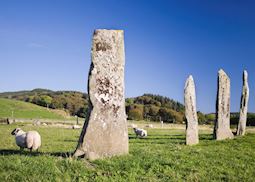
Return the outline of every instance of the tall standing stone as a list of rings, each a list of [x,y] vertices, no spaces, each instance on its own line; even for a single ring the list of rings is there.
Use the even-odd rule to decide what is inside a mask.
[[[89,159],[93,160],[117,155],[128,154],[128,136],[125,107],[124,86],[124,67],[125,63],[124,44],[124,34],[122,30],[109,30],[101,29],[99,30],[95,30],[93,37],[92,50],[92,61],[89,74],[88,83],[88,92],[90,101],[89,114],[84,124],[74,156],[84,156]]]
[[[192,76],[190,75],[187,80],[185,84],[184,93],[185,111],[185,115],[187,120],[186,127],[186,144],[189,145],[199,144],[198,127],[198,120],[196,108],[196,99],[195,86],[194,81]]]
[[[218,73],[218,89],[217,93],[216,112],[216,119],[214,131],[214,136],[216,140],[223,140],[228,138],[232,138],[234,137],[232,132],[230,128],[230,80],[226,73],[221,69]]]
[[[241,100],[240,107],[240,116],[237,131],[237,135],[245,135],[246,124],[247,120],[248,103],[249,99],[249,91],[248,78],[248,74],[246,70],[243,73],[243,84]]]

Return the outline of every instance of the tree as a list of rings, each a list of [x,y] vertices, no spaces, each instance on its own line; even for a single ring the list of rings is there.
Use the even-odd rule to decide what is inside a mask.
[[[126,109],[129,121],[130,120],[143,120],[144,118],[144,110],[143,105],[138,104],[134,104],[134,105],[127,106]]]
[[[158,113],[160,109],[161,108],[154,105],[150,105],[149,115],[152,116],[157,116]]]
[[[143,115],[142,111],[137,108],[133,109],[132,108],[129,112],[128,117],[128,119],[133,120],[138,120],[136,121],[143,120]]]
[[[52,97],[51,97],[47,95],[44,95],[40,96],[40,101],[41,105],[46,107],[49,108],[49,104],[50,105],[52,101]]]
[[[83,118],[87,117],[88,111],[88,106],[83,106],[85,107],[82,107],[78,110],[77,115],[78,116]]]
[[[126,105],[130,105],[134,104],[134,99],[132,98],[127,98],[126,101]]]
[[[159,111],[159,115],[164,122],[173,123],[174,118],[173,117],[172,115],[167,108],[161,108]]]

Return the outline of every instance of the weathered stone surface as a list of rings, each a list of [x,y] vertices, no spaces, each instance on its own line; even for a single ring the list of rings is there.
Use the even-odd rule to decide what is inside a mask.
[[[237,135],[245,135],[246,124],[247,120],[248,103],[249,99],[249,91],[248,78],[248,74],[246,70],[243,73],[243,84],[241,100],[240,107],[240,116],[237,131]]]
[[[128,136],[125,107],[124,86],[124,66],[125,62],[124,47],[124,34],[122,30],[106,30],[102,29],[100,30],[95,30],[93,37],[92,54],[92,62],[89,75],[88,90],[90,101],[90,113],[88,118],[85,122],[74,156],[84,156],[89,159],[93,160],[95,159],[109,157],[128,153]]]
[[[216,112],[216,119],[214,131],[214,136],[216,140],[223,140],[229,138],[233,138],[234,136],[231,130],[230,129],[230,80],[226,73],[221,69],[218,73],[218,89],[217,93]]]
[[[198,120],[196,108],[196,99],[195,86],[194,81],[192,75],[191,77],[190,75],[185,84],[184,93],[185,112],[186,120],[187,118],[186,129],[186,144],[189,145],[199,144],[198,127]]]

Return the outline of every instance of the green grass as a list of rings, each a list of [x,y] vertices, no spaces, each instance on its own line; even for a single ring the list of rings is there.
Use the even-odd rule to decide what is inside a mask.
[[[62,116],[50,111],[51,110],[47,110],[47,108],[41,107],[33,104],[15,100],[7,99],[0,98],[0,118],[9,118],[12,116],[12,112],[13,110],[14,118],[29,119],[64,119]]]
[[[13,128],[17,127],[17,125],[0,125],[0,181],[119,181],[203,181],[254,181],[255,173],[255,134],[248,134],[247,136],[218,142],[213,140],[211,134],[204,130],[200,135],[200,144],[196,146],[185,146],[185,136],[183,130],[158,129],[148,129],[149,136],[145,139],[136,139],[130,129],[129,133],[130,139],[130,154],[124,156],[90,162],[83,159],[74,159],[68,156],[75,148],[77,140],[81,130],[76,130],[56,128],[48,128],[44,127],[36,128],[34,126],[18,125],[25,130],[37,129],[42,136],[43,144],[39,153],[20,152],[18,148],[15,144],[14,138],[10,134]]]

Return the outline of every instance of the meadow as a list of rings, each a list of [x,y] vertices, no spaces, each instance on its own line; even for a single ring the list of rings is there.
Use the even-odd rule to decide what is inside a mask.
[[[44,107],[37,106],[37,105],[20,101],[8,99],[0,98],[0,118],[7,118],[7,117],[11,118],[13,113],[13,115],[16,118],[29,119],[64,119],[64,117]]]
[[[20,123],[10,125],[0,125],[0,181],[254,181],[255,171],[255,134],[250,133],[243,137],[238,137],[232,140],[218,141],[212,140],[211,131],[207,130],[200,131],[200,144],[195,146],[185,146],[185,134],[183,129],[158,129],[154,128],[148,129],[148,137],[144,139],[140,139],[136,138],[132,130],[129,130],[129,143],[130,151],[128,155],[93,161],[88,161],[84,159],[75,159],[70,156],[75,149],[80,132],[80,130],[76,130],[60,128],[52,128],[48,126],[33,126]],[[20,127],[25,130],[37,130],[41,134],[43,144],[39,152],[20,151],[16,145],[14,137],[9,134],[16,127]]]

